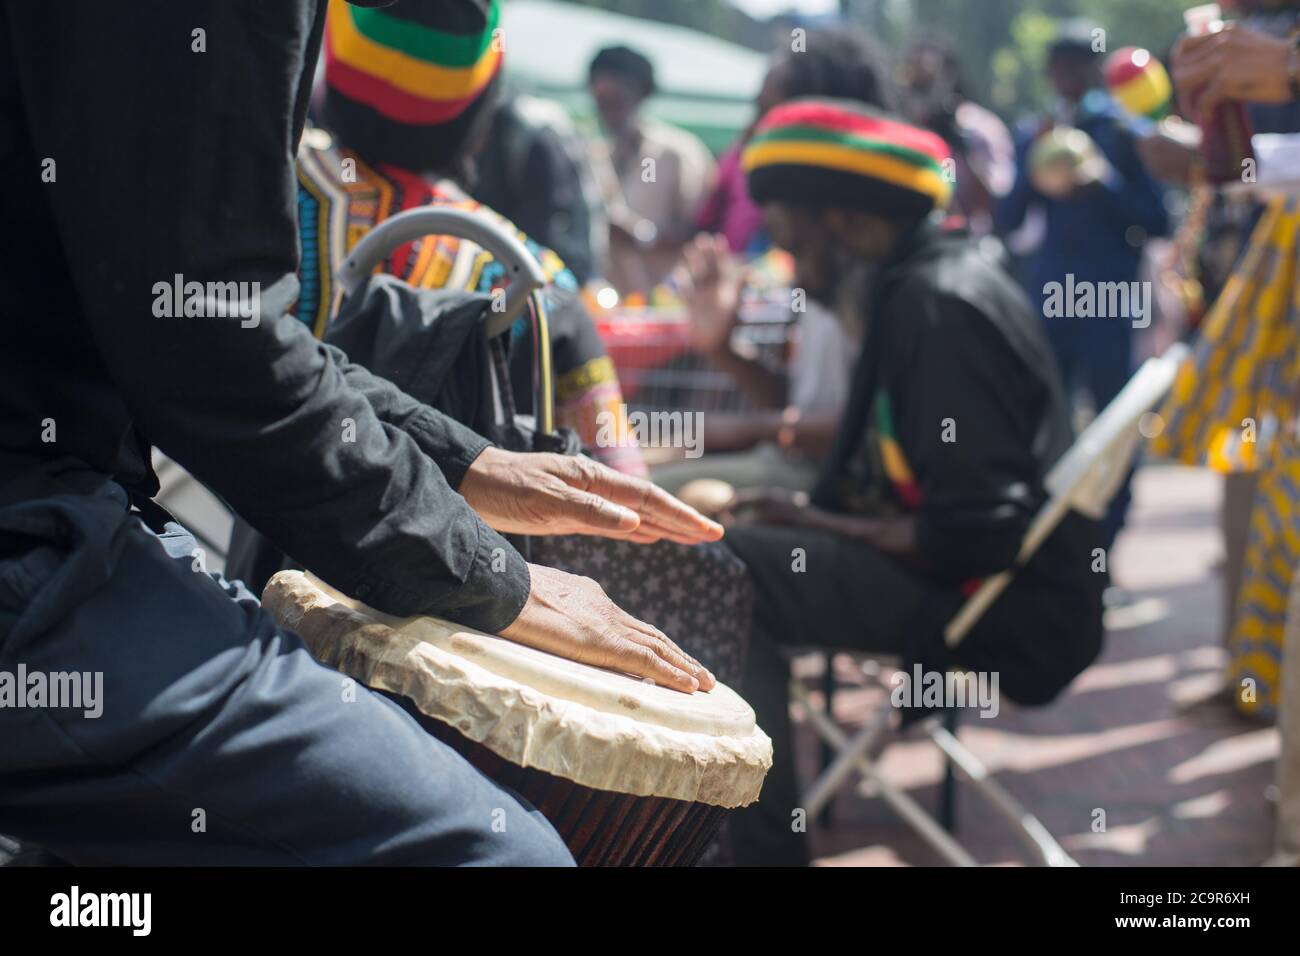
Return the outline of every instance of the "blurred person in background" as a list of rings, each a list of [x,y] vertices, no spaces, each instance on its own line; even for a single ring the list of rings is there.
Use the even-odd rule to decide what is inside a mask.
[[[732,336],[740,321],[740,307],[747,280],[739,256],[760,252],[769,246],[760,211],[752,201],[740,159],[755,125],[770,109],[789,99],[812,96],[844,99],[886,109],[893,105],[894,87],[885,55],[866,33],[848,28],[808,31],[799,50],[777,51],[756,98],[757,115],[753,124],[720,161],[718,182],[701,215],[702,234],[686,247],[674,279],[692,319],[692,348],[728,375],[758,408],[738,413],[709,413],[706,434],[706,455],[701,459],[655,468],[654,481],[671,491],[698,477],[717,478],[739,489],[771,484],[793,490],[810,490],[843,412],[857,340],[866,271],[843,290],[842,315],[802,295],[793,307],[795,324],[786,368],[776,369],[733,348]]]
[[[1295,36],[1300,18],[1300,4],[1294,0],[1237,0],[1236,6],[1245,16],[1239,21],[1226,23],[1223,30],[1201,36],[1183,36],[1173,51],[1173,79],[1185,115],[1192,117],[1209,111],[1226,99],[1245,102],[1255,132],[1295,132],[1300,108],[1296,100]]]
[[[851,99],[888,108],[893,105],[893,85],[888,76],[883,54],[867,33],[847,25],[834,29],[808,30],[798,50],[777,50],[755,99],[755,118],[737,141],[719,159],[716,182],[704,202],[697,221],[698,231],[723,235],[732,254],[751,256],[768,248],[760,211],[749,195],[745,175],[740,166],[740,157],[756,123],[773,107],[786,100],[799,97],[818,96]]]
[[[1176,91],[1180,116],[1175,125],[1186,127],[1227,99],[1244,103],[1253,134],[1300,132],[1300,105],[1293,82],[1294,73],[1300,66],[1296,61],[1295,38],[1300,27],[1300,0],[1236,0],[1234,7],[1241,15],[1240,19],[1226,23],[1223,30],[1201,36],[1181,36],[1171,53],[1171,75]],[[1141,138],[1138,149],[1150,172],[1159,179],[1181,185],[1189,185],[1202,162],[1197,140],[1200,134],[1194,130],[1174,136],[1157,129]]]
[[[1031,518],[1045,500],[1043,477],[1073,440],[1068,406],[1042,327],[1018,285],[966,235],[941,229],[934,215],[951,197],[951,184],[942,174],[949,151],[939,136],[866,106],[841,100],[800,99],[777,106],[761,123],[743,158],[752,193],[762,206],[774,242],[795,257],[798,286],[828,305],[861,262],[875,263],[849,399],[825,466],[810,496],[766,491],[738,500],[726,543],[746,564],[755,582],[754,632],[743,689],[774,745],[773,765],[757,804],[735,812],[729,821],[739,863],[796,865],[808,862],[807,838],[792,828],[799,806],[789,705],[789,648],[812,644],[899,656],[907,673],[915,666],[940,673],[953,666],[999,674],[1001,693],[1023,704],[1045,704],[1097,656],[1102,641],[1101,592],[1107,577],[1091,567],[1098,524],[1075,512],[1065,518],[957,649],[946,648],[942,629],[980,579],[1012,567]]]
[[[685,243],[694,235],[697,212],[714,174],[714,159],[705,145],[692,133],[644,116],[643,104],[656,90],[653,64],[641,53],[622,45],[600,49],[589,66],[589,87],[604,137],[594,145],[594,166],[610,227],[605,277],[620,294],[647,293],[666,278],[676,262]]]
[[[1295,490],[1300,479],[1296,421],[1300,408],[1300,345],[1294,312],[1300,256],[1295,240],[1300,228],[1300,199],[1293,194],[1271,194],[1252,204],[1248,236],[1229,282],[1205,320],[1200,348],[1181,371],[1174,398],[1162,412],[1169,424],[1156,447],[1193,464],[1208,463],[1228,472],[1224,506],[1225,529],[1238,532],[1226,541],[1225,603],[1230,621],[1227,643],[1230,656],[1223,695],[1243,716],[1277,720],[1281,742],[1276,774],[1278,797],[1274,850],[1269,865],[1300,866],[1300,547],[1300,521]],[[1242,0],[1244,18],[1213,34],[1180,38],[1173,55],[1173,79],[1182,111],[1189,119],[1204,117],[1216,106],[1232,99],[1243,103],[1254,133],[1300,133],[1300,5],[1290,0]],[[1192,181],[1201,163],[1197,149],[1161,143],[1150,162],[1164,162],[1172,175]],[[1244,420],[1280,423],[1270,440],[1239,441]],[[1269,170],[1269,179],[1295,180],[1300,170]]]
[[[1048,52],[1047,73],[1056,97],[1049,115],[1021,127],[1016,138],[1016,178],[1010,192],[996,207],[995,225],[1003,236],[1017,229],[1035,205],[1044,211],[1046,228],[1041,245],[1026,258],[1023,280],[1030,298],[1042,320],[1068,389],[1085,390],[1095,411],[1100,411],[1118,394],[1133,372],[1132,344],[1135,315],[1048,315],[1047,299],[1056,289],[1090,289],[1098,293],[1108,283],[1121,283],[1139,295],[1138,279],[1144,244],[1149,237],[1165,235],[1170,227],[1161,189],[1146,171],[1137,154],[1134,136],[1100,84],[1099,54],[1095,46],[1096,30],[1087,24],[1073,21],[1062,24]],[[1032,164],[1036,149],[1063,138],[1073,151],[1071,178],[1048,185],[1037,178]],[[1106,517],[1104,544],[1109,551],[1124,521],[1131,496],[1127,480]],[[1135,296],[1128,295],[1131,313]]]
[[[548,99],[506,91],[494,114],[486,143],[476,158],[477,172],[472,191],[476,199],[506,217],[533,240],[555,252],[582,286],[598,272],[598,264],[604,260],[608,226],[583,141],[564,107]]]
[[[905,56],[899,71],[900,112],[911,121],[940,135],[948,145],[955,161],[955,190],[949,213],[962,218],[973,235],[983,235],[992,231],[995,204],[1011,190],[1015,175],[1015,148],[1009,129],[995,114],[971,100],[964,89],[959,58],[951,43],[937,38],[928,38],[914,43]]]
[[[1300,65],[1294,42],[1300,22],[1300,3],[1295,0],[1238,0],[1234,6],[1242,18],[1209,35],[1181,37],[1170,59],[1181,117],[1169,117],[1158,128],[1139,140],[1139,152],[1149,171],[1157,178],[1193,189],[1193,205],[1199,191],[1206,207],[1202,224],[1185,224],[1193,233],[1186,238],[1202,300],[1212,313],[1217,299],[1240,262],[1267,204],[1251,192],[1212,190],[1205,183],[1196,119],[1227,98],[1242,101],[1254,134],[1300,133],[1300,108],[1291,77]],[[1258,462],[1237,460],[1235,456],[1219,456],[1212,460],[1225,479],[1219,520],[1224,543],[1224,641],[1229,644],[1237,617],[1237,608],[1259,479]],[[1221,379],[1203,382],[1205,390],[1181,408],[1226,406],[1221,397],[1230,383]],[[1200,442],[1186,441],[1179,457],[1199,464],[1206,450]],[[1207,320],[1197,329],[1217,338],[1221,330]],[[1227,347],[1227,342],[1203,351],[1203,362]],[[1283,598],[1280,591],[1271,599],[1279,615]],[[1168,416],[1176,428],[1179,419],[1176,412]]]

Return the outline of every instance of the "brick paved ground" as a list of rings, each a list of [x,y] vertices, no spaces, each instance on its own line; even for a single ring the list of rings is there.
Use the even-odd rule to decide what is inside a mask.
[[[1215,524],[1220,485],[1214,476],[1188,469],[1155,465],[1139,474],[1130,526],[1117,544],[1113,567],[1117,582],[1141,599],[1111,630],[1103,657],[1048,708],[1017,710],[1006,704],[997,718],[968,720],[960,736],[1084,865],[1257,865],[1269,852],[1272,822],[1271,783],[1277,744],[1276,730],[1246,722],[1217,704],[1187,705],[1213,690],[1222,658],[1217,563],[1222,555]],[[934,864],[939,858],[884,807],[855,784],[836,800],[830,829],[814,826],[810,836],[822,864]],[[981,862],[1011,864],[1028,860],[1012,832],[967,788],[959,802],[959,836]],[[882,764],[890,779],[933,808],[941,769],[937,750],[927,743],[907,742],[893,746]],[[876,693],[862,686],[837,693],[836,712],[845,723],[861,724]],[[812,773],[817,747],[806,725],[800,750],[805,774]],[[1106,833],[1091,832],[1095,809],[1106,812]],[[837,669],[852,681],[852,663],[841,657]],[[812,674],[815,661],[803,661],[803,671]]]

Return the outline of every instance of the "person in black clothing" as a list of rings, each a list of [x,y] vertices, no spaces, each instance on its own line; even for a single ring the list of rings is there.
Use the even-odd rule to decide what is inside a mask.
[[[552,101],[522,94],[506,94],[494,113],[487,141],[476,161],[475,177],[466,185],[473,196],[506,217],[537,243],[554,250],[581,286],[592,278],[603,255],[606,229],[601,201],[580,134],[561,105]]]
[[[1041,243],[1023,259],[1021,279],[1071,393],[1086,392],[1093,410],[1099,414],[1120,392],[1134,373],[1134,330],[1151,324],[1151,307],[1136,290],[1127,303],[1101,303],[1094,309],[1058,308],[1052,297],[1059,288],[1141,290],[1141,264],[1147,240],[1169,234],[1170,222],[1161,185],[1148,175],[1139,156],[1134,129],[1102,87],[1097,39],[1099,28],[1081,20],[1061,23],[1048,51],[1046,72],[1055,94],[1050,114],[1021,123],[1016,132],[1016,175],[1009,191],[998,201],[994,215],[996,232],[1005,237],[1021,229],[1034,208],[1045,217]],[[1056,182],[1036,176],[1030,158],[1043,137],[1069,131],[1069,141],[1078,145],[1081,158],[1073,175]],[[1131,498],[1131,472],[1112,500],[1103,525],[1103,544],[1109,552],[1123,527]]]
[[[867,326],[846,409],[828,463],[811,496],[760,494],[737,502],[727,542],[748,566],[758,599],[743,691],[774,743],[774,764],[757,805],[737,812],[730,822],[738,863],[802,864],[809,858],[798,814],[787,692],[790,671],[782,649],[809,645],[869,651],[902,657],[906,674],[957,667],[998,674],[1000,690],[1022,704],[1048,702],[1100,652],[1103,573],[1093,573],[1097,524],[1076,514],[1067,518],[958,648],[949,654],[941,631],[977,581],[1012,566],[1029,522],[1045,498],[1043,477],[1073,439],[1062,387],[1041,328],[1016,284],[967,236],[940,232],[929,215],[947,201],[952,185],[942,174],[949,151],[939,136],[850,101],[805,99],[778,106],[762,121],[744,156],[750,188],[774,240],[796,259],[796,286],[826,302],[855,263],[877,265],[865,310]]]
[[[712,677],[655,630],[618,610],[591,581],[527,564],[500,533],[596,533],[637,541],[715,539],[722,531],[650,486],[576,457],[510,454],[353,364],[286,313],[297,296],[297,220],[292,166],[326,15],[325,0],[150,2],[0,3],[0,182],[6,219],[0,245],[0,675],[79,672],[103,679],[99,716],[58,704],[0,708],[0,831],[44,846],[73,863],[568,863],[568,852],[541,816],[426,734],[397,704],[364,690],[344,694],[337,674],[314,663],[297,637],[276,627],[244,588],[207,572],[191,537],[157,507],[149,446],[158,446],[331,584],[393,615],[432,613],[592,663],[614,666],[685,691],[712,686]],[[428,317],[436,298],[385,276],[363,288]],[[485,0],[447,2],[444,33],[482,31]],[[508,808],[506,833],[492,827],[493,808]]]

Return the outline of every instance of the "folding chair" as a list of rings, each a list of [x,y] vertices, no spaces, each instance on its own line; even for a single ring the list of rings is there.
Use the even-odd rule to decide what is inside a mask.
[[[1100,520],[1125,477],[1141,443],[1139,420],[1160,402],[1172,385],[1177,370],[1189,352],[1185,345],[1175,345],[1158,357],[1148,359],[1116,397],[1079,436],[1044,479],[1048,498],[1029,526],[1014,566],[985,580],[947,624],[943,635],[948,646],[956,648],[1071,509]],[[802,706],[818,736],[834,751],[834,758],[800,801],[809,819],[816,817],[856,771],[873,784],[884,801],[947,862],[960,866],[978,865],[973,856],[910,795],[885,779],[879,770],[879,755],[889,741],[894,709],[879,658],[870,658],[862,665],[867,678],[886,690],[886,701],[852,737],[832,720],[829,695],[824,709],[815,706],[801,680],[792,680],[791,697]],[[1013,825],[1030,850],[1048,866],[1078,866],[1039,821],[1016,800],[936,716],[922,720],[919,726],[952,765]]]

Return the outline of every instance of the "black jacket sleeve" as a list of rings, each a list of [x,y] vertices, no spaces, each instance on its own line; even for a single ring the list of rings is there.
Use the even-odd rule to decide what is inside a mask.
[[[206,483],[284,550],[301,557],[328,582],[392,614],[431,612],[495,632],[514,619],[528,595],[527,567],[517,553],[476,517],[426,451],[437,455],[455,481],[483,444],[314,340],[304,325],[286,314],[297,296],[297,222],[292,161],[319,42],[324,4],[309,0],[189,0],[137,0],[128,4],[71,2],[7,5],[24,108],[36,154],[57,161],[57,181],[41,184],[63,246],[66,265],[99,356],[143,434]],[[236,283],[258,307],[252,317],[234,316],[177,314],[167,288],[179,283]]]
[[[944,579],[956,582],[995,573],[1012,565],[1037,503],[1038,465],[1032,452],[1033,420],[1042,403],[1034,395],[1035,384],[989,320],[970,304],[929,290],[902,290],[891,308],[888,374],[895,407],[897,436],[922,494],[917,521],[917,544],[923,559]]]
[[[324,345],[325,350],[339,366],[349,387],[358,391],[368,400],[380,420],[410,437],[423,452],[437,463],[447,483],[453,488],[458,488],[467,470],[480,453],[492,443],[481,435],[447,415],[419,401],[386,380],[373,374],[363,366],[350,362],[341,350],[331,345]],[[407,289],[411,295],[422,295],[426,290]]]

